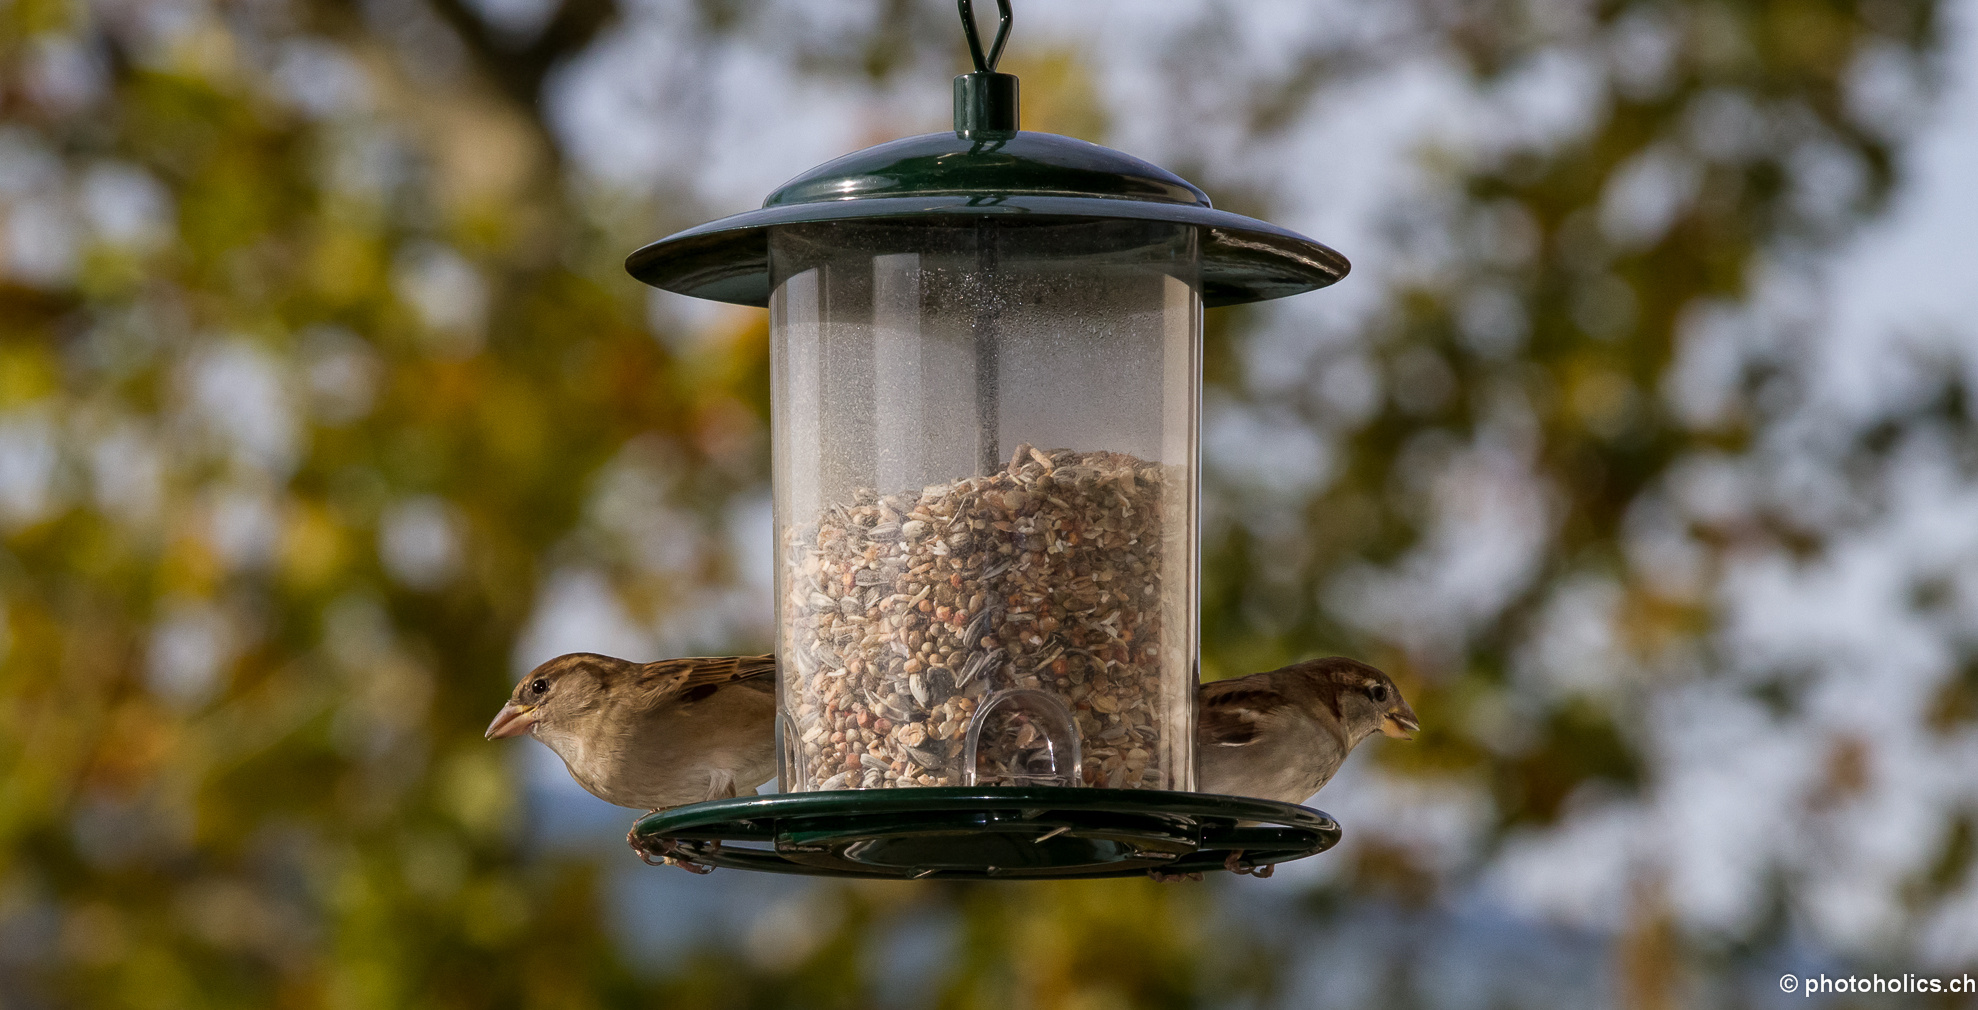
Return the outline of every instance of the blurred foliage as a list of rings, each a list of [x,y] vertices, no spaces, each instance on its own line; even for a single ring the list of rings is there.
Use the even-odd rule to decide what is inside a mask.
[[[1551,821],[1569,792],[1592,778],[1632,789],[1642,774],[1623,726],[1629,706],[1570,697],[1531,717],[1530,743],[1508,754],[1466,729],[1464,716],[1507,690],[1509,653],[1563,583],[1590,576],[1617,583],[1627,648],[1645,665],[1694,643],[1712,621],[1709,577],[1658,580],[1626,555],[1628,519],[1687,456],[1749,448],[1756,430],[1786,411],[1787,383],[1756,369],[1724,416],[1693,424],[1664,395],[1688,318],[1707,306],[1741,300],[1778,249],[1819,247],[1880,206],[1892,182],[1890,142],[1846,113],[1844,94],[1850,49],[1868,42],[1923,48],[1933,39],[1933,6],[1924,3],[1764,2],[1595,8],[1604,23],[1654,22],[1675,33],[1674,48],[1650,68],[1616,67],[1617,88],[1596,130],[1558,150],[1511,149],[1463,172],[1457,255],[1409,292],[1370,338],[1383,397],[1362,421],[1341,426],[1319,383],[1296,390],[1285,404],[1317,429],[1347,430],[1331,485],[1307,501],[1297,547],[1257,551],[1244,527],[1228,528],[1206,557],[1205,649],[1236,673],[1324,650],[1366,656],[1393,672],[1430,727],[1417,747],[1382,754],[1408,769],[1485,776],[1504,822]],[[1342,622],[1326,591],[1344,568],[1396,560],[1434,536],[1442,499],[1483,512],[1504,489],[1493,468],[1531,468],[1544,497],[1512,506],[1544,517],[1538,571],[1474,625],[1440,637],[1384,634]],[[1529,56],[1533,31],[1514,3],[1464,4],[1443,30],[1485,80]],[[1663,157],[1689,197],[1638,223],[1617,205],[1617,179]],[[1765,527],[1697,530],[1717,553],[1818,536],[1772,515]],[[1833,191],[1806,193],[1809,158],[1825,158],[1847,180]],[[1260,552],[1277,570],[1255,578]],[[1260,613],[1276,633],[1258,634]]]
[[[1291,940],[1217,918],[1204,891],[1134,882],[986,887],[863,886],[815,892],[817,940],[779,957],[706,947],[661,970],[635,969],[613,937],[605,870],[591,858],[530,845],[517,771],[479,733],[508,684],[518,639],[554,573],[577,563],[605,569],[635,616],[649,621],[739,580],[721,538],[728,508],[766,480],[766,337],[759,314],[722,315],[660,340],[618,258],[686,211],[598,192],[568,166],[544,118],[544,79],[613,24],[609,0],[567,0],[521,37],[467,3],[0,3],[0,555],[6,653],[0,669],[0,1007],[873,1006],[892,944],[930,920],[957,924],[932,986],[941,1007],[1183,1006],[1273,1001]],[[1624,552],[1628,517],[1688,453],[1745,448],[1789,396],[1750,374],[1732,409],[1702,425],[1674,416],[1660,390],[1693,307],[1743,297],[1766,255],[1830,242],[1879,205],[1892,183],[1893,143],[1844,115],[1843,73],[1862,46],[1925,50],[1936,29],[1928,0],[1672,2],[1587,7],[1596,34],[1663,25],[1673,49],[1619,85],[1586,137],[1455,165],[1464,233],[1365,335],[1364,403],[1343,371],[1271,395],[1247,388],[1240,358],[1255,316],[1233,311],[1211,319],[1210,378],[1216,396],[1275,407],[1337,439],[1335,474],[1275,531],[1227,518],[1206,532],[1205,669],[1227,676],[1325,651],[1357,654],[1394,672],[1429,727],[1417,745],[1378,753],[1393,774],[1484,784],[1501,828],[1549,821],[1589,781],[1634,790],[1646,774],[1625,699],[1551,698],[1510,745],[1480,727],[1505,705],[1510,652],[1557,586],[1590,575],[1611,581],[1643,662],[1692,643],[1713,623],[1707,578],[1652,578]],[[1341,619],[1336,588],[1443,536],[1434,502],[1494,507],[1504,466],[1534,476],[1541,497],[1504,506],[1542,517],[1538,571],[1470,624],[1426,637]],[[1423,33],[1490,82],[1543,44],[1542,3],[1422,3]],[[884,79],[951,38],[946,5],[884,4],[872,37],[802,56],[813,73]],[[1076,52],[1014,52],[1030,126],[1099,138],[1106,119]],[[1368,845],[1320,902],[1371,895],[1419,906],[1450,882],[1405,845]],[[1620,955],[1624,1003],[1664,1006],[1684,948],[1648,900]],[[1319,58],[1240,111],[1266,134],[1350,68]],[[1619,175],[1668,171],[1693,195],[1663,220],[1602,211]],[[1720,552],[1760,539],[1812,547],[1818,536],[1784,518],[1698,533]],[[1964,819],[1925,891],[1961,880],[1974,847]],[[703,3],[709,36],[766,29],[733,4]],[[1804,193],[1808,157],[1853,180],[1837,193]],[[1972,720],[1969,675],[1943,694],[1941,719]],[[1653,162],[1684,131],[1709,157]]]

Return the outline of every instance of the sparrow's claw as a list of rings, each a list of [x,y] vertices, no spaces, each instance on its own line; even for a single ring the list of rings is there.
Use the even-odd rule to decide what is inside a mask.
[[[675,854],[669,860],[671,864],[698,875],[710,874],[716,868],[713,864],[698,862],[684,854]],[[676,853],[689,853],[694,856],[707,857],[719,852],[721,847],[719,839],[699,845],[674,843]]]
[[[1169,883],[1185,880],[1201,881],[1204,876],[1199,872],[1171,872],[1158,869],[1151,869],[1146,872],[1153,879],[1158,882]]]
[[[698,863],[684,857],[670,857],[667,862],[689,872],[699,875],[705,875],[711,873],[716,868],[711,865]]]
[[[698,875],[710,874],[715,867],[697,862],[684,853],[690,850],[675,839],[658,839],[650,849],[636,837],[636,827],[627,833],[627,843],[645,864],[653,866],[676,866]],[[707,844],[704,850],[692,852],[696,855],[712,854],[720,850],[719,840]]]
[[[627,844],[644,863],[655,866],[666,865],[667,859],[665,853],[670,852],[677,843],[670,840],[660,840],[658,852],[649,849],[637,838],[636,825],[628,831],[626,837]],[[661,858],[657,861],[653,858],[656,854]]]
[[[1244,850],[1234,850],[1226,858],[1224,864],[1225,869],[1234,874],[1241,875],[1251,875],[1259,879],[1268,878],[1274,873],[1275,864],[1257,865],[1243,861]]]

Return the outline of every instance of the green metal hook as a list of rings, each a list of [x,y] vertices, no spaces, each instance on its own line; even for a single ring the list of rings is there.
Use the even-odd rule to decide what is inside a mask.
[[[959,11],[976,72],[957,76],[954,86],[955,131],[964,138],[1001,137],[1015,133],[1019,128],[1018,82],[1016,77],[995,72],[1011,30],[1012,14],[1009,0],[997,0],[1000,13],[999,29],[985,59],[970,0],[958,0]]]
[[[994,73],[1010,33],[1012,22],[1012,12],[1009,0],[998,0],[999,18],[999,28],[986,59],[983,52],[970,0],[958,0],[959,10],[976,73]]]

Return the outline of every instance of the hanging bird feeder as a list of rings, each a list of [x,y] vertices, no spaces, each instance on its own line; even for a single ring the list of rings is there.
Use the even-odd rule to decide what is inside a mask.
[[[954,79],[954,130],[881,144],[822,165],[781,187],[759,209],[693,228],[635,251],[626,265],[634,277],[666,291],[770,309],[781,794],[695,804],[646,815],[632,832],[641,848],[715,865],[796,873],[889,877],[1083,877],[1259,868],[1325,850],[1340,836],[1331,817],[1294,804],[1193,793],[1198,600],[1198,442],[1203,308],[1279,298],[1333,284],[1349,270],[1339,253],[1286,229],[1214,208],[1201,189],[1153,165],[1085,141],[1018,130],[1018,79],[995,70],[1012,23],[1008,0],[986,55],[966,0],[959,2],[976,71]]]

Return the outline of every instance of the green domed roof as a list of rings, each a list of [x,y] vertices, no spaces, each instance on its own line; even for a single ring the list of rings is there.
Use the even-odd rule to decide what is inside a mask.
[[[782,186],[764,202],[767,208],[831,201],[898,197],[1016,195],[1136,200],[1210,207],[1208,195],[1180,177],[1130,155],[1074,138],[1035,132],[1018,132],[991,139],[965,139],[950,131],[906,138],[861,150],[818,166]]]
[[[983,217],[1036,221],[1105,218],[1156,220],[1195,225],[1201,230],[1201,293],[1208,306],[1239,304],[1297,294],[1331,284],[1345,275],[1350,265],[1339,253],[1297,233],[1248,217],[1214,209],[1205,193],[1180,177],[1129,155],[1073,138],[1033,132],[968,136],[945,132],[907,138],[858,151],[815,168],[779,188],[760,209],[710,222],[645,246],[629,256],[626,269],[643,282],[686,295],[745,305],[766,306],[770,292],[767,229],[778,225],[842,220]]]

